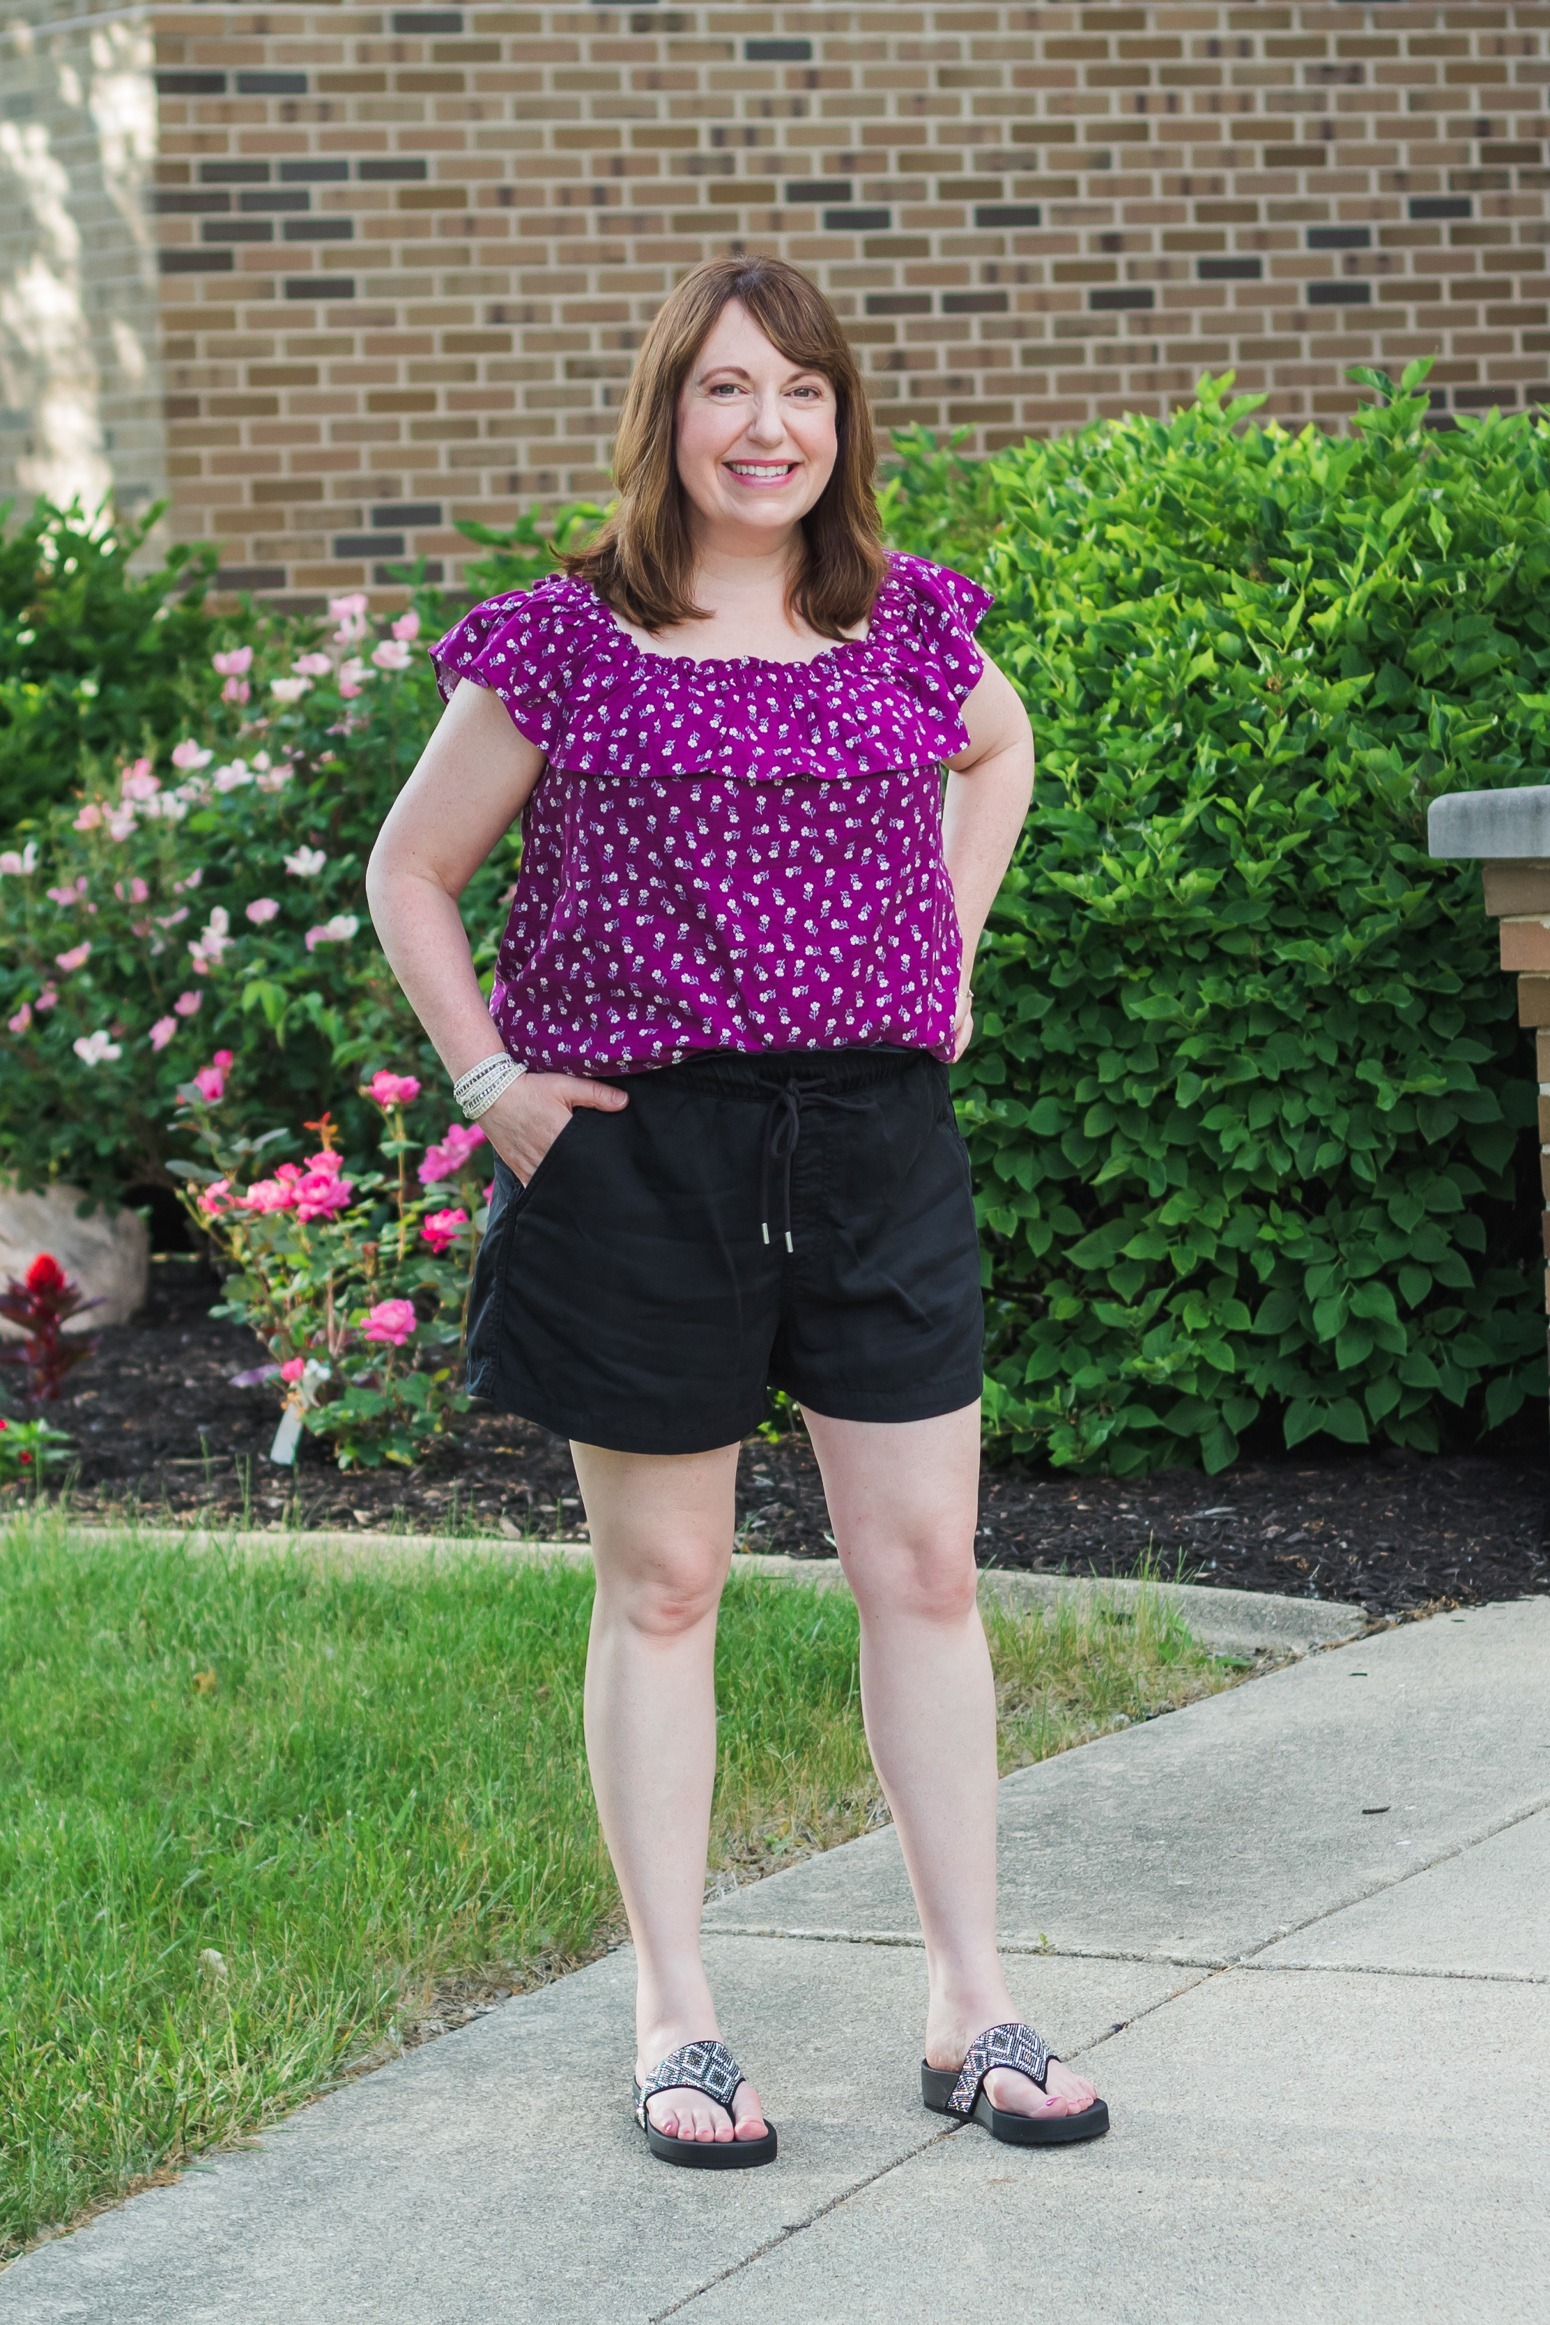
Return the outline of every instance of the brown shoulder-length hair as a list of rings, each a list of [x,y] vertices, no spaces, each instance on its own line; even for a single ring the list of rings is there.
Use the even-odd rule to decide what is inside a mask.
[[[707,615],[693,599],[694,555],[688,512],[676,461],[676,424],[681,389],[715,322],[728,304],[738,300],[767,338],[788,361],[826,377],[837,399],[837,457],[829,482],[802,522],[803,554],[787,603],[817,634],[839,639],[865,622],[887,571],[873,487],[877,451],[857,363],[828,300],[807,277],[778,257],[752,256],[708,260],[689,273],[670,294],[646,333],[623,402],[612,462],[619,503],[591,545],[562,559],[567,571],[588,581],[624,620],[650,633]]]

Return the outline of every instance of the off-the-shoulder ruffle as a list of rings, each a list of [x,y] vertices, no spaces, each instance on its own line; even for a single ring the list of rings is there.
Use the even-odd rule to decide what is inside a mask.
[[[476,607],[430,650],[443,697],[465,676],[497,692],[522,733],[563,773],[652,780],[714,773],[762,781],[798,778],[846,780],[937,764],[967,747],[961,707],[984,667],[972,633],[993,600],[979,585],[922,559],[894,554],[865,638],[840,642],[805,663],[779,663],[756,658],[700,659],[642,649],[587,584],[561,575]]]

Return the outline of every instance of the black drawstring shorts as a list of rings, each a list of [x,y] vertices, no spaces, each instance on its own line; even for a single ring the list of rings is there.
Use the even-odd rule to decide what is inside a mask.
[[[899,1423],[957,1411],[981,1395],[983,1319],[978,1248],[966,1150],[953,1115],[946,1067],[923,1051],[847,1050],[819,1053],[703,1053],[673,1067],[609,1078],[631,1098],[618,1113],[578,1108],[526,1187],[498,1160],[488,1231],[476,1262],[468,1341],[469,1388],[476,1395],[565,1436],[612,1450],[667,1454],[700,1452],[741,1440],[764,1418],[771,1386],[832,1418]]]

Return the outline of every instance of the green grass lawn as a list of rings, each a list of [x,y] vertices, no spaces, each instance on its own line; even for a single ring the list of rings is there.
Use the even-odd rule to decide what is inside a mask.
[[[262,2123],[398,2044],[435,2013],[437,1992],[511,1991],[591,1956],[619,1933],[619,1907],[584,1775],[580,1698],[592,1583],[589,1570],[470,1556],[456,1566],[323,1567],[293,1554],[247,1559],[124,1535],[89,1542],[44,1518],[0,1534],[0,2255],[201,2150]],[[855,1612],[848,1595],[734,1575],[724,1603],[718,1676],[722,1761],[712,1845],[712,1870],[741,1877],[862,1832],[882,1813],[859,1722]],[[990,1618],[1009,1767],[1229,1683],[1235,1669],[1207,1659],[1158,1600],[1128,1615]]]

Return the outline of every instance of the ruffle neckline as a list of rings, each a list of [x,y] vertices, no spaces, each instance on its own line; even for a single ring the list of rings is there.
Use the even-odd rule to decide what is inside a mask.
[[[444,691],[464,675],[498,691],[519,728],[561,774],[659,779],[716,774],[752,779],[850,780],[942,762],[967,747],[960,706],[984,667],[971,632],[991,599],[974,584],[918,559],[894,556],[863,637],[835,641],[815,655],[797,661],[656,653],[633,638],[589,584],[560,574],[477,608],[432,650]]]

